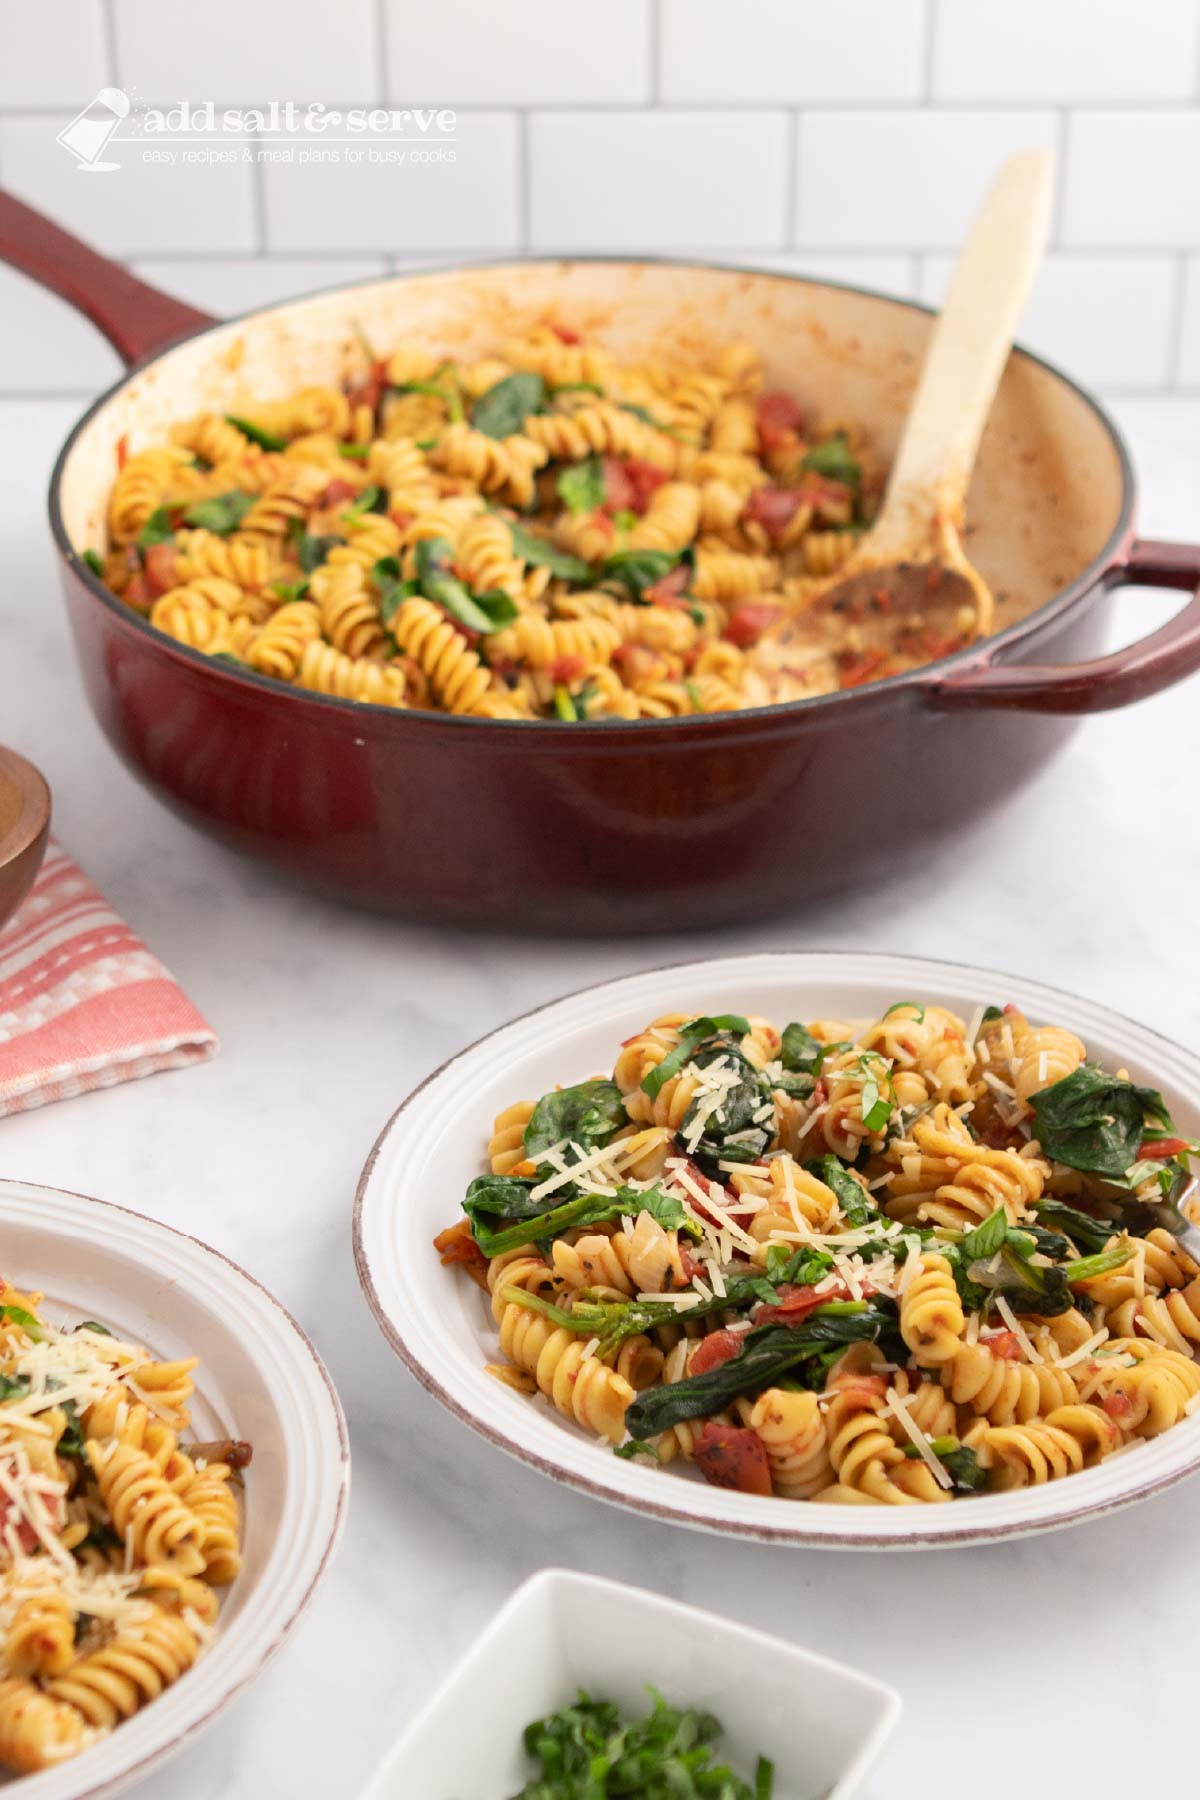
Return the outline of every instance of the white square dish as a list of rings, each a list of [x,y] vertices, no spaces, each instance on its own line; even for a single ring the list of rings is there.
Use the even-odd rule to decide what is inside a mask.
[[[856,1794],[900,1716],[901,1698],[884,1684],[788,1642],[638,1588],[553,1568],[538,1573],[516,1591],[377,1767],[359,1800],[509,1800],[533,1775],[522,1742],[525,1725],[572,1702],[582,1687],[592,1698],[614,1700],[626,1715],[641,1717],[649,1708],[648,1684],[670,1703],[714,1712],[724,1726],[718,1756],[751,1782],[759,1754],[775,1764],[772,1800],[846,1800]]]

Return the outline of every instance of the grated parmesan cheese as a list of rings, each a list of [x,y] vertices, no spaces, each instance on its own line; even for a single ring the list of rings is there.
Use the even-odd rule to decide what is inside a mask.
[[[905,1432],[935,1476],[939,1486],[946,1490],[951,1489],[953,1484],[949,1474],[940,1460],[934,1453],[927,1438],[909,1414],[906,1401],[901,1398],[894,1387],[889,1386],[886,1398],[887,1409],[899,1420]]]
[[[1043,1364],[1044,1359],[1025,1331],[1004,1295],[996,1295],[996,1304],[998,1312],[1017,1339],[1029,1363]]]

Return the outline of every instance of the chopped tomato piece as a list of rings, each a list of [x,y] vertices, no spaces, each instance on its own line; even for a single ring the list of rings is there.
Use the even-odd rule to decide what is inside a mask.
[[[1124,1393],[1117,1390],[1104,1396],[1101,1402],[1104,1411],[1110,1419],[1119,1422],[1127,1417],[1133,1410],[1133,1401]]]
[[[843,690],[861,685],[882,674],[889,659],[886,650],[876,648],[861,652],[845,652],[839,659],[841,668],[840,685]]]
[[[565,654],[556,659],[549,665],[549,673],[554,682],[567,685],[580,678],[585,673],[587,666],[586,658],[577,654]]]
[[[357,489],[354,484],[342,478],[334,478],[327,485],[321,495],[319,504],[326,507],[331,507],[356,498]]]
[[[168,541],[148,546],[144,556],[145,583],[148,593],[156,598],[176,585],[175,561],[176,553],[174,545]]]
[[[711,1420],[705,1423],[696,1441],[694,1460],[708,1482],[717,1486],[751,1494],[771,1495],[772,1487],[769,1464],[764,1444],[752,1429],[728,1426]]]
[[[731,616],[722,634],[725,640],[741,648],[754,644],[782,614],[784,608],[778,603],[755,601],[743,603]]]
[[[742,521],[761,524],[772,542],[779,542],[802,503],[802,490],[763,485],[752,492],[742,511]]]
[[[652,496],[667,479],[665,471],[640,458],[627,458],[624,462],[624,473],[632,491],[631,508],[640,515],[644,513]]]
[[[580,334],[572,328],[559,323],[552,323],[550,328],[564,345],[578,345],[581,341]]]
[[[834,1301],[845,1301],[854,1298],[844,1282],[840,1281],[835,1285],[818,1293],[812,1286],[782,1285],[778,1291],[778,1305],[759,1305],[754,1314],[754,1324],[780,1323],[791,1326],[801,1324],[810,1313],[821,1306]],[[860,1283],[865,1297],[875,1291],[868,1284]]]
[[[853,499],[853,491],[845,483],[811,470],[807,470],[800,476],[799,497],[804,504],[810,505],[817,511],[844,512]]]
[[[997,1113],[987,1120],[979,1134],[982,1142],[992,1149],[1001,1150],[1020,1148],[1026,1141],[1016,1128],[1007,1126]]]
[[[119,470],[123,470],[128,460],[128,439],[126,434],[122,434],[117,440],[116,449],[116,457]]]
[[[1189,1149],[1188,1140],[1178,1137],[1169,1137],[1142,1143],[1140,1154],[1143,1159],[1168,1159],[1179,1155]]]
[[[153,600],[145,573],[140,571],[132,576],[123,590],[122,597],[127,604],[136,610],[146,613],[150,610]]]
[[[688,1364],[688,1376],[702,1374],[720,1366],[737,1355],[742,1348],[743,1334],[723,1329],[711,1333],[701,1340],[691,1355]]]
[[[437,1235],[433,1241],[434,1248],[438,1251],[443,1267],[458,1263],[478,1285],[485,1288],[488,1260],[473,1237],[469,1220],[463,1219]]]
[[[391,510],[388,515],[391,521],[403,532],[412,522],[413,514],[399,510]]]
[[[643,597],[656,603],[669,605],[681,603],[691,577],[691,570],[687,564],[681,562],[659,580],[644,589]]]
[[[1008,1330],[999,1332],[983,1341],[994,1356],[1011,1361],[1016,1361],[1020,1359],[1021,1350],[1019,1341],[1014,1331]]]
[[[605,455],[602,460],[602,468],[604,479],[604,510],[609,513],[633,510],[634,488],[622,458]]]
[[[756,410],[760,442],[765,450],[778,448],[787,441],[789,435],[803,430],[805,414],[790,394],[779,391],[768,391],[759,397]]]

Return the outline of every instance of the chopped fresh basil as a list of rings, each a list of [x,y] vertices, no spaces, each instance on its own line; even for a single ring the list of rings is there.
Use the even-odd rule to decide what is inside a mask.
[[[813,446],[803,458],[802,467],[825,477],[839,482],[856,492],[861,485],[861,470],[858,462],[851,453],[845,435],[837,434],[824,442]]]
[[[342,520],[355,520],[370,512],[387,511],[387,497],[383,489],[377,485],[369,485],[354,501],[342,510]]]
[[[137,549],[145,550],[157,544],[171,540],[174,535],[174,529],[171,519],[171,509],[165,506],[161,506],[152,511],[136,538]]]
[[[310,574],[326,560],[330,550],[346,542],[344,537],[333,534],[322,536],[314,536],[300,528],[293,541],[298,561],[306,574]]]
[[[285,450],[287,439],[267,431],[250,420],[234,415],[226,414],[226,421],[233,426],[253,443],[270,452],[277,452]]]
[[[690,546],[682,550],[674,551],[648,549],[628,549],[615,552],[604,560],[601,571],[601,579],[617,581],[626,587],[635,601],[643,601],[646,589],[652,587],[683,563],[693,569],[695,561],[695,550]]]
[[[593,456],[560,470],[556,485],[559,496],[572,514],[587,514],[596,510],[604,503],[606,487],[603,465],[599,457]]]
[[[271,584],[271,589],[283,602],[288,603],[300,600],[308,595],[310,584],[307,578],[301,581],[292,583],[278,581]]]
[[[497,590],[475,596],[451,570],[452,551],[447,539],[435,538],[421,540],[416,547],[416,579],[419,591],[426,598],[440,606],[460,625],[481,635],[488,635],[511,623],[517,616],[517,606],[509,596]]]
[[[643,1091],[652,1099],[656,1098],[662,1087],[685,1067],[695,1049],[706,1040],[723,1032],[743,1037],[749,1034],[750,1022],[740,1015],[729,1015],[703,1016],[686,1023],[680,1030],[678,1043],[657,1065],[649,1070],[640,1084]]]
[[[385,627],[389,627],[397,611],[404,601],[419,592],[417,580],[402,578],[400,561],[395,556],[378,559],[372,568],[371,579],[379,595],[379,607],[381,619]]]
[[[552,574],[566,580],[582,584],[591,582],[592,574],[587,563],[513,522],[509,521],[514,553],[527,563],[548,568]]]
[[[338,455],[345,459],[356,461],[366,461],[369,454],[370,446],[366,444],[351,444],[339,443],[338,448]]]
[[[234,489],[217,496],[194,503],[184,513],[185,524],[209,530],[219,535],[228,535],[237,529],[256,502],[257,496],[239,489]]]
[[[579,722],[580,715],[568,687],[560,683],[554,686],[553,701],[555,714],[560,721],[572,723]]]

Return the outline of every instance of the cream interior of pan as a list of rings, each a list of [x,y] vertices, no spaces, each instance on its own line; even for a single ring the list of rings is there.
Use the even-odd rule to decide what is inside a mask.
[[[337,382],[364,367],[357,326],[382,354],[407,339],[449,355],[496,354],[508,338],[545,319],[559,320],[622,355],[685,365],[734,337],[752,342],[765,358],[768,385],[786,388],[816,415],[860,421],[886,457],[897,441],[931,324],[927,315],[898,301],[791,278],[702,266],[567,261],[510,265],[401,277],[313,296],[225,325],[154,360],[102,405],[77,440],[63,478],[64,517],[73,548],[104,547],[105,500],[114,477],[119,439],[133,451],[165,439],[170,424],[205,409],[224,413],[248,395],[277,399],[305,385]],[[1052,371],[1018,351],[1011,357],[985,434],[967,504],[970,555],[999,597],[1001,624],[1011,623],[1049,600],[1100,556],[1117,526],[1123,497],[1122,465],[1106,425],[1084,396]]]

